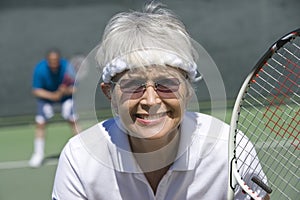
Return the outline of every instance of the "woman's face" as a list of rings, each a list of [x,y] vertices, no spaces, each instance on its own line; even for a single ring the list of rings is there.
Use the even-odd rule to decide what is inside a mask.
[[[186,80],[180,71],[171,67],[161,67],[154,66],[125,72],[117,81],[112,92],[112,103],[116,112],[119,116],[125,128],[131,136],[142,138],[157,139],[167,135],[178,128],[183,116],[188,97],[188,90]]]

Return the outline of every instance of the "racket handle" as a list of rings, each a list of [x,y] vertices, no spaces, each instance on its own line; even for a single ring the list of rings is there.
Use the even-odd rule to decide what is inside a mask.
[[[254,176],[250,179],[259,186],[266,192],[269,194],[272,192],[272,189],[262,181],[259,177],[255,176]]]

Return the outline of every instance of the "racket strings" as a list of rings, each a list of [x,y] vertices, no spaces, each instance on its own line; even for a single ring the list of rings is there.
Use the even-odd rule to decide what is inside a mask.
[[[286,165],[284,164],[288,162],[288,159],[286,159],[285,155],[279,154],[281,153],[275,150],[271,153],[268,153],[268,151],[266,151],[267,153],[263,155],[266,156],[275,160],[279,163],[281,163],[282,167],[288,172],[289,169],[285,167]],[[253,171],[257,171],[257,169],[256,169],[258,166],[259,165],[251,166],[250,165],[245,167],[248,169],[245,173],[246,175],[247,173],[247,172],[252,170]],[[243,159],[239,161],[243,163],[241,164],[239,165],[241,166],[245,166],[246,164]],[[270,167],[270,172],[274,172],[275,176],[276,175],[278,174],[271,168]],[[279,176],[278,178],[282,180],[284,181],[282,182],[287,182],[285,181],[284,180],[284,175],[283,177]],[[244,181],[249,182],[250,177],[248,177],[247,180]],[[251,148],[249,152],[246,151],[246,152],[248,155],[250,151],[251,152],[252,149]],[[277,160],[278,156],[282,158],[279,161],[278,158]],[[263,175],[262,179],[266,178]],[[285,147],[284,143],[282,146]],[[262,171],[259,171],[259,175],[260,173]],[[258,137],[255,139],[258,140]],[[281,161],[284,160],[285,160],[285,162]],[[295,175],[296,175],[296,173],[292,174]],[[247,117],[244,118],[247,119]],[[276,155],[273,154],[277,153],[276,154]],[[252,140],[253,142],[253,137]],[[271,144],[273,143],[268,143]]]
[[[280,108],[281,104],[289,105],[285,102],[285,101],[287,97],[286,92],[282,91],[285,90],[294,94],[298,93],[299,87],[299,86],[296,82],[299,77],[300,76],[296,74],[297,69],[299,72],[299,66],[293,63],[293,68],[291,69],[284,67],[289,73],[286,75],[284,75],[276,70],[275,71],[282,77],[284,77],[283,83],[277,81],[279,84],[279,88],[277,87],[272,87],[275,88],[277,94],[271,96],[275,97],[270,100],[269,99],[270,104],[271,105],[267,107],[267,112],[268,111],[270,111],[271,115],[270,117],[269,117],[268,118],[271,123],[277,125],[274,127],[278,127],[279,119],[282,119],[283,116],[278,116],[277,112],[270,109],[268,109],[272,106],[274,106],[280,111],[282,111],[281,106]],[[293,116],[289,116],[291,115],[286,112],[282,112],[285,114],[291,119],[295,121],[296,122],[291,124],[297,124],[296,120],[297,118]],[[293,134],[286,129],[283,128],[284,123],[282,123],[279,129],[281,128],[282,129],[287,132],[293,137]],[[293,130],[296,130],[292,132],[298,132],[299,134],[299,130],[296,129],[296,126],[291,125]],[[286,88],[286,83],[287,81],[291,82],[290,86]],[[293,92],[292,88],[293,86],[297,86],[296,92]],[[295,74],[297,75],[293,77],[296,80],[294,80],[290,78],[291,74]],[[273,132],[274,130],[273,125],[272,127],[267,125]],[[277,121],[271,120],[274,118],[274,114],[277,119]],[[280,56],[286,59],[288,59],[282,54],[280,54]],[[290,100],[297,103],[298,106],[298,104],[296,101],[291,98],[290,99]],[[278,93],[281,94],[282,97],[279,97]],[[263,89],[265,87],[259,86]],[[266,116],[269,116],[268,115],[266,111]],[[289,53],[290,55],[290,51],[286,51]],[[290,105],[289,107],[288,105],[289,109],[291,109]],[[268,77],[270,74],[267,73]],[[283,68],[281,64],[280,66]],[[273,75],[272,78],[273,79],[274,79]],[[261,74],[260,76],[257,77],[261,77]],[[299,113],[299,110],[298,112],[295,113]],[[274,57],[273,60],[275,60]],[[292,62],[287,62],[290,63]]]
[[[274,98],[277,98],[274,94],[270,92],[271,88],[270,90],[266,89],[266,87],[264,87],[258,83],[257,83],[261,89],[262,88],[268,95],[274,96]],[[258,91],[253,88],[253,89],[256,93],[257,94],[262,98],[265,100],[268,100],[265,96],[261,94],[263,92],[259,91]],[[273,87],[273,85],[272,85],[262,77],[261,76],[257,77],[260,78],[264,83],[265,84],[270,85],[272,89]],[[290,105],[286,103],[284,102],[282,102],[283,105],[284,103],[285,103],[285,105],[286,107],[290,109],[291,113],[293,110],[293,108],[289,106]],[[256,101],[261,105],[259,106],[264,106],[264,103],[260,103],[257,99]],[[288,116],[288,117],[292,119],[293,117],[288,114],[287,114]],[[252,99],[254,97],[250,95]],[[284,112],[286,113],[288,112]]]
[[[243,116],[243,114],[241,114],[243,119],[245,120],[243,121],[242,121],[241,125],[246,123],[244,122],[247,121],[247,123],[251,123],[251,121],[249,119],[249,115],[251,115],[251,118],[257,118],[258,113],[261,114],[263,113],[255,107],[255,106],[250,103],[251,102],[245,101],[249,104],[256,110],[256,114],[255,115],[247,109],[244,106],[243,108],[244,110],[247,114],[247,116]],[[262,133],[266,133],[258,127],[261,127],[256,123],[252,123],[253,127],[255,127],[255,129],[257,129]],[[250,126],[246,127],[244,126],[243,128],[246,129],[247,132]],[[282,118],[282,116],[278,116],[278,119]],[[258,130],[254,130],[255,133]],[[257,141],[254,141],[254,143],[257,143]],[[260,137],[255,137],[257,138],[256,140]],[[256,91],[258,94],[260,93]],[[289,117],[291,117],[290,115]],[[261,120],[260,122],[262,122]]]
[[[277,149],[267,148],[270,150],[264,152],[265,154],[263,155],[267,155],[271,157],[268,158],[271,158],[271,162],[269,165],[265,165],[265,169],[267,169],[269,173],[269,176],[272,172],[274,176],[276,176],[277,181],[281,181],[285,183],[289,183],[290,182],[286,180],[286,177],[293,177],[293,176],[299,179],[299,176],[297,175],[298,167],[294,164],[292,164],[293,169],[295,169],[295,171],[294,173],[292,169],[291,171],[291,167],[288,167],[289,162],[294,162],[294,160],[290,159],[287,158],[288,154],[287,156],[288,151],[286,151],[283,153],[279,151],[275,150]],[[276,166],[274,167],[269,167],[271,166]],[[289,176],[287,176],[288,174],[289,172]]]
[[[292,138],[293,136],[296,141],[299,134],[300,130],[296,128],[299,124],[299,95],[296,94],[299,93],[299,79],[300,73],[299,58],[296,53],[300,54],[299,53],[300,50],[297,44],[296,46],[295,43],[290,43],[283,48],[283,53],[279,52],[275,53],[278,55],[284,60],[286,61],[285,66],[284,64],[284,69],[288,71],[287,75],[285,76],[284,81],[280,86],[285,86],[284,88],[293,95],[290,99],[293,102],[298,106],[298,110],[295,111],[295,115],[292,122],[290,122],[290,125],[293,131],[285,130]],[[290,50],[286,47],[294,47],[295,45],[296,49]],[[286,81],[289,81],[289,87],[286,87]],[[298,144],[294,147],[299,148],[299,140],[298,138]],[[298,97],[298,99],[295,100],[295,97]],[[295,133],[296,135],[292,134]],[[295,140],[293,143],[294,144]]]
[[[267,156],[275,160],[279,163],[282,163],[280,164],[286,171],[290,170],[286,167],[285,163],[289,162],[288,161],[288,159],[286,159],[284,155],[280,154],[280,152],[273,151],[275,152],[269,153],[267,150],[264,156]],[[239,161],[239,166],[242,166],[246,168],[247,170],[242,173],[246,174],[250,171],[258,171],[258,175],[259,174],[263,171],[259,170],[259,171],[257,170],[258,166],[258,164],[254,165],[252,164],[250,165],[246,163],[244,159],[240,160]],[[270,170],[270,174],[272,172],[277,176],[277,173],[271,168],[267,166],[266,165],[264,169]],[[279,176],[278,178],[284,182],[284,183],[288,183],[288,181],[285,181],[285,180],[284,176]],[[244,181],[249,183],[251,177],[244,177]],[[252,149],[249,151],[244,151],[244,153],[249,154],[249,152],[254,149]],[[261,175],[259,176],[263,179],[265,179],[265,175]],[[280,160],[276,158],[278,158],[279,155],[281,158]],[[284,164],[282,160],[286,160]],[[296,175],[296,173],[293,173],[293,175]],[[276,155],[273,154],[276,153]],[[241,169],[242,168],[238,169],[241,170]],[[247,160],[247,155],[246,158]],[[269,144],[271,144],[270,142]],[[240,157],[239,155],[238,157]]]
[[[264,83],[268,85],[268,86],[274,90],[275,90],[280,93],[284,96],[288,98],[290,98],[291,101],[296,104],[299,105],[298,100],[297,102],[297,98],[299,98],[299,95],[297,95],[298,89],[292,94],[295,95],[296,99],[293,98],[293,96],[287,96],[287,94],[279,90],[278,88],[274,87],[274,85],[269,83],[269,81],[264,80],[264,78],[260,76],[259,77],[260,79],[264,81]],[[258,85],[262,88],[270,95],[273,95],[271,96],[276,97],[275,94],[273,94],[271,89],[267,89],[267,88],[260,85]],[[268,74],[268,72],[263,72],[266,73],[268,77],[272,78],[273,81],[277,82],[277,78],[276,80],[272,75]],[[267,63],[268,67],[273,68],[269,63]],[[289,105],[287,104],[285,105],[289,107]],[[277,71],[280,75],[281,73]],[[261,93],[260,95],[262,96]]]
[[[258,120],[254,122],[248,119],[259,119],[259,117],[258,116],[263,114],[258,108],[248,101],[246,99],[245,102],[249,105],[251,105],[256,112],[255,114],[245,107],[243,107],[244,112],[241,112],[241,117],[243,120],[240,124],[244,130],[245,129],[247,133],[248,131],[248,129],[252,127],[250,125],[246,127],[247,126],[243,126],[243,124],[250,124],[253,126],[254,130],[253,130],[254,132],[258,131],[262,133],[262,134],[266,133],[259,127],[261,127],[259,123],[264,122],[260,120]],[[259,138],[260,137],[256,137],[254,143],[257,143]],[[249,95],[252,99],[254,98],[250,93]],[[261,93],[255,90],[257,94],[261,95],[259,94]],[[244,115],[245,112],[248,115]],[[257,135],[253,135],[254,138]],[[266,137],[269,135],[265,134]],[[279,117],[281,117],[280,115]],[[239,155],[238,156],[239,158]]]
[[[272,120],[274,121],[270,120],[275,124],[278,124],[280,118],[281,120],[282,116],[283,115],[279,116],[274,112],[270,112],[272,113],[272,115],[276,115],[277,119],[277,121]],[[278,102],[282,103],[283,101],[283,99]],[[255,91],[259,94],[261,93],[259,92]],[[287,114],[288,116],[290,115],[288,114]],[[260,75],[259,77],[261,77]],[[286,113],[285,111],[284,113]],[[271,103],[272,105],[272,102]],[[273,116],[273,117],[274,117],[275,116]],[[282,125],[283,125],[283,124],[282,123]],[[281,127],[282,129],[282,126]]]
[[[242,106],[241,108],[242,112],[240,112],[240,122],[242,122],[238,124],[242,127],[239,129],[245,130],[245,132],[249,132],[247,131],[252,130],[256,132],[264,133],[260,125],[263,121],[259,120],[257,120],[262,113],[257,107],[256,105],[258,104],[262,106],[264,105],[259,101],[252,95],[249,92],[247,95],[251,98],[244,99],[245,105],[248,105],[246,106]],[[253,147],[249,141],[250,140],[244,140],[248,143],[241,145],[241,141],[245,138],[242,138],[237,144],[237,146],[250,146],[250,148],[244,148],[243,151],[240,151],[240,155],[237,155],[237,158],[240,158],[242,153],[246,153],[247,155],[238,161],[243,164],[238,165],[241,166],[247,166],[246,168],[249,170],[256,170],[257,166],[253,166],[247,165],[245,161],[246,161],[250,152],[254,150],[254,145]],[[253,135],[252,138],[253,143],[258,143],[260,137],[256,137],[256,135]],[[261,95],[261,91],[258,91],[254,90],[257,94]],[[249,107],[254,109],[251,111],[248,109]],[[244,124],[246,124],[249,126],[244,126]],[[264,95],[260,97],[264,98]],[[242,136],[245,137],[247,136]]]
[[[237,125],[237,132],[241,131],[247,136],[236,137],[236,156],[238,169],[245,182],[251,182],[249,177],[243,176],[244,175],[255,171],[261,179],[265,182],[267,176],[270,185],[286,199],[291,199],[290,195],[296,197],[299,192],[299,168],[300,164],[299,157],[300,111],[299,78],[300,74],[299,57],[300,59],[299,37],[294,40],[284,45],[284,47],[275,52],[272,56],[252,79],[241,103]],[[250,163],[249,162],[253,157],[255,151],[257,151],[257,155],[261,161],[262,168],[257,161]],[[249,139],[250,142],[244,143]],[[254,186],[253,190],[258,189]],[[265,178],[264,171],[267,175]]]

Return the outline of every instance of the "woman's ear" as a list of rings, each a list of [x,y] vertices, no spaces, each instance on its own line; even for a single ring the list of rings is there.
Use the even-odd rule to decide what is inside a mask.
[[[113,96],[111,94],[112,91],[111,86],[112,88],[111,84],[105,83],[101,83],[100,85],[103,93],[104,93],[106,97],[110,100],[111,104],[111,108],[113,109],[113,114],[114,112],[117,116],[118,114],[118,105],[116,103],[115,98],[113,98]]]
[[[111,85],[107,83],[103,83],[103,82],[100,84],[102,91],[109,100],[111,100]]]

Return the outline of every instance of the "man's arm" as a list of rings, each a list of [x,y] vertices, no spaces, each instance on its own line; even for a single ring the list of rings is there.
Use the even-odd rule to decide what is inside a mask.
[[[32,92],[35,97],[41,98],[53,101],[58,101],[62,98],[63,94],[63,91],[59,89],[59,90],[53,92],[45,90],[46,89],[39,88],[37,89],[33,89]]]
[[[59,87],[59,91],[65,96],[69,96],[74,94],[76,90],[76,87],[74,85],[68,86],[67,86],[63,84]]]

